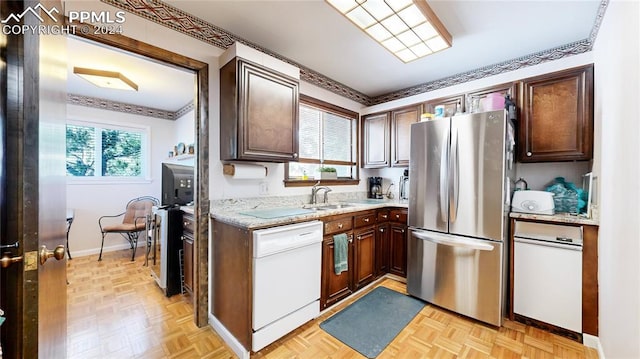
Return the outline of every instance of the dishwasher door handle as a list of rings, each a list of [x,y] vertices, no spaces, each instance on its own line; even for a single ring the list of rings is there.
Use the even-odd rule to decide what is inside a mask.
[[[582,245],[571,244],[561,243],[552,242],[539,240],[535,240],[519,237],[514,237],[514,242],[535,245],[551,247],[562,249],[577,251],[582,251]]]

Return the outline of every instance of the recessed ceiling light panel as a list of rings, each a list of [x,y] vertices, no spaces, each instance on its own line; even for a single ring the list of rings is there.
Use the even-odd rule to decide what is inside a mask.
[[[424,0],[324,0],[328,3],[361,29],[405,63],[444,49],[451,47],[452,38],[444,26]]]

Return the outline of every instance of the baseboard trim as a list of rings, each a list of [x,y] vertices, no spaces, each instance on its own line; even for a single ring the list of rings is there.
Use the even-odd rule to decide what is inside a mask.
[[[603,350],[599,337],[587,334],[583,334],[583,344],[588,347],[596,349],[598,351],[598,355],[599,359],[605,359],[604,351]]]
[[[215,331],[230,348],[240,359],[250,359],[250,354],[230,332],[226,329],[222,323],[217,320],[210,312],[208,315],[209,319],[209,323]]]
[[[71,247],[71,254],[72,258],[81,257],[99,254],[100,252],[100,248],[94,248],[85,250],[81,250],[75,251]],[[128,243],[119,244],[107,247],[105,246],[103,249],[103,253],[111,252],[116,251],[127,249],[132,249]],[[138,246],[136,252],[136,257],[141,253],[145,253],[146,249],[146,245],[142,243],[138,243]]]

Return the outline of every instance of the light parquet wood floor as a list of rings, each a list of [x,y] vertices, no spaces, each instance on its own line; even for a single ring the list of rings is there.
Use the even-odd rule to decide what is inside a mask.
[[[188,296],[178,295],[166,298],[151,277],[149,268],[143,266],[143,256],[139,255],[135,262],[130,261],[130,250],[106,253],[102,262],[97,262],[97,256],[78,257],[68,262],[68,358],[234,358],[235,356],[210,327],[198,328],[193,324],[193,314]],[[578,343],[519,323],[508,321],[500,328],[490,327],[428,304],[377,358],[486,358],[597,359],[597,352]],[[366,290],[335,307],[259,352],[254,354],[252,358],[365,358],[318,327],[320,323],[367,292]],[[405,284],[389,279],[376,283],[406,294]]]

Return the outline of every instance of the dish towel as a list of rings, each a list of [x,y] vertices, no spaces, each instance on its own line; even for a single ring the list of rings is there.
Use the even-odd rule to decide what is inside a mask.
[[[333,236],[334,242],[334,270],[336,275],[340,274],[344,271],[348,271],[348,264],[347,260],[348,256],[348,240],[347,235],[343,233],[344,234],[338,234]]]

